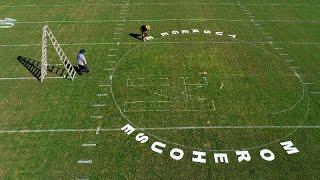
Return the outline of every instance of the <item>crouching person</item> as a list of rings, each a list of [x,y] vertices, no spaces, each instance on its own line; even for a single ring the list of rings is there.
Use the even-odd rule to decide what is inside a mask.
[[[80,49],[79,53],[77,55],[77,61],[79,70],[79,74],[82,75],[84,71],[85,72],[87,73],[90,72],[88,68],[88,67],[85,55],[85,49]]]

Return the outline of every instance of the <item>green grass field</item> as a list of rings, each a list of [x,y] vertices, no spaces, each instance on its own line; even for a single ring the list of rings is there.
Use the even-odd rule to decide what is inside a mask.
[[[12,18],[18,21],[10,28],[0,28],[0,175],[0,179],[212,179],[216,178],[253,179],[318,179],[320,175],[320,49],[320,3],[316,0],[243,0],[239,1],[225,0],[199,1],[189,0],[180,1],[166,0],[132,1],[120,0],[56,0],[1,0],[0,5],[0,27],[2,18]],[[55,70],[48,72],[43,84],[16,58],[20,56],[40,61],[42,28],[48,24],[72,63],[76,65],[75,57],[80,48],[86,48],[90,74],[76,75],[74,81],[62,77],[55,71],[64,69],[52,45],[48,46],[50,68],[55,65]],[[144,42],[128,34],[140,33],[139,29],[141,24],[151,24],[149,35],[155,38]],[[288,154],[281,142],[292,142],[298,153]],[[239,162],[238,151],[248,151],[252,160]],[[194,162],[196,152],[205,153],[206,163]],[[166,147],[158,147],[163,153],[152,151],[153,142],[162,142]],[[128,135],[120,129],[129,124],[137,130]],[[264,160],[264,150],[270,150],[275,159],[266,154],[272,161]],[[216,160],[220,152],[227,157],[228,163]],[[138,141],[142,132],[149,140],[144,143]],[[171,157],[183,157],[177,161]],[[178,149],[180,153],[171,154]]]

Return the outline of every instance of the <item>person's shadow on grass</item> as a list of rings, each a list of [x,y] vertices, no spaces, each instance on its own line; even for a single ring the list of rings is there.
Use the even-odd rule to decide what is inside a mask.
[[[141,40],[143,39],[141,37],[140,38],[141,34],[135,33],[129,33],[130,36],[136,39]]]

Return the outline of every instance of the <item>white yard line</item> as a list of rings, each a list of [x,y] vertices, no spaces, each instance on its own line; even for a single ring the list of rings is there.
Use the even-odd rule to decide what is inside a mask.
[[[96,145],[97,144],[90,143],[86,143],[81,145],[83,146],[81,147],[95,147]]]
[[[144,22],[142,21],[151,22],[158,22],[177,21],[214,21],[235,22],[251,22],[251,20],[245,19],[231,19],[211,18],[197,18],[183,19],[174,18],[170,19],[127,19],[124,21],[129,22]],[[112,19],[108,20],[61,20],[53,21],[55,20],[39,21],[19,21],[15,23],[17,24],[35,24],[56,23],[107,23],[122,22],[125,20],[121,19]],[[256,22],[277,22],[298,23],[320,23],[320,20],[310,20],[290,19],[255,19]]]
[[[152,44],[269,44],[269,42],[267,41],[200,41],[196,42],[186,41],[169,41],[161,42],[153,41],[155,42],[150,41],[145,43]],[[117,45],[119,44],[118,43],[106,42],[94,42],[90,43],[82,42],[78,42],[76,43],[62,43],[59,45],[64,46],[70,46],[89,45]],[[320,43],[320,42],[273,42],[273,44],[284,44],[303,45],[319,45]],[[41,46],[41,44],[0,44],[0,47],[26,47],[37,46]],[[141,44],[141,42],[122,42],[123,43],[119,43],[120,44],[125,45],[130,45]],[[48,45],[52,46],[51,44]]]
[[[293,129],[297,128],[310,129],[315,129],[320,128],[320,126],[188,126],[186,127],[166,127],[160,128],[162,127],[150,128],[139,128],[139,130],[188,130],[205,129]]]
[[[0,80],[39,80],[34,77],[1,77]],[[47,79],[62,79],[65,77],[44,77]]]
[[[7,8],[29,7],[69,7],[88,6],[122,6],[127,4],[125,3],[112,3],[106,4],[108,3],[103,3],[97,4],[99,3],[93,4],[95,3],[83,4],[80,3],[78,4],[37,4],[15,5],[0,5],[0,7]],[[136,2],[134,3],[129,3],[132,5],[177,5],[181,4],[186,5],[186,4],[195,5],[228,5],[235,6],[238,4],[236,3],[216,2],[197,2],[185,3],[187,2],[179,3],[172,2],[166,3],[160,3],[162,2],[156,3]],[[255,6],[303,6],[316,7],[320,6],[319,4],[296,3],[292,4],[286,3],[247,3],[249,4],[244,4],[242,5]]]
[[[187,130],[208,129],[294,129],[298,128],[303,129],[320,129],[320,125],[318,126],[192,126],[172,127],[165,127],[141,128],[137,128],[137,130]],[[32,129],[27,129],[25,130],[0,130],[0,134],[4,134],[25,133],[68,133],[89,132],[96,132],[97,130],[98,129],[41,129],[35,130],[37,129],[30,130]],[[122,131],[121,128],[114,128],[106,129],[103,128],[99,129],[100,132],[105,132]]]
[[[92,160],[78,160],[77,163],[80,164],[92,164]]]

